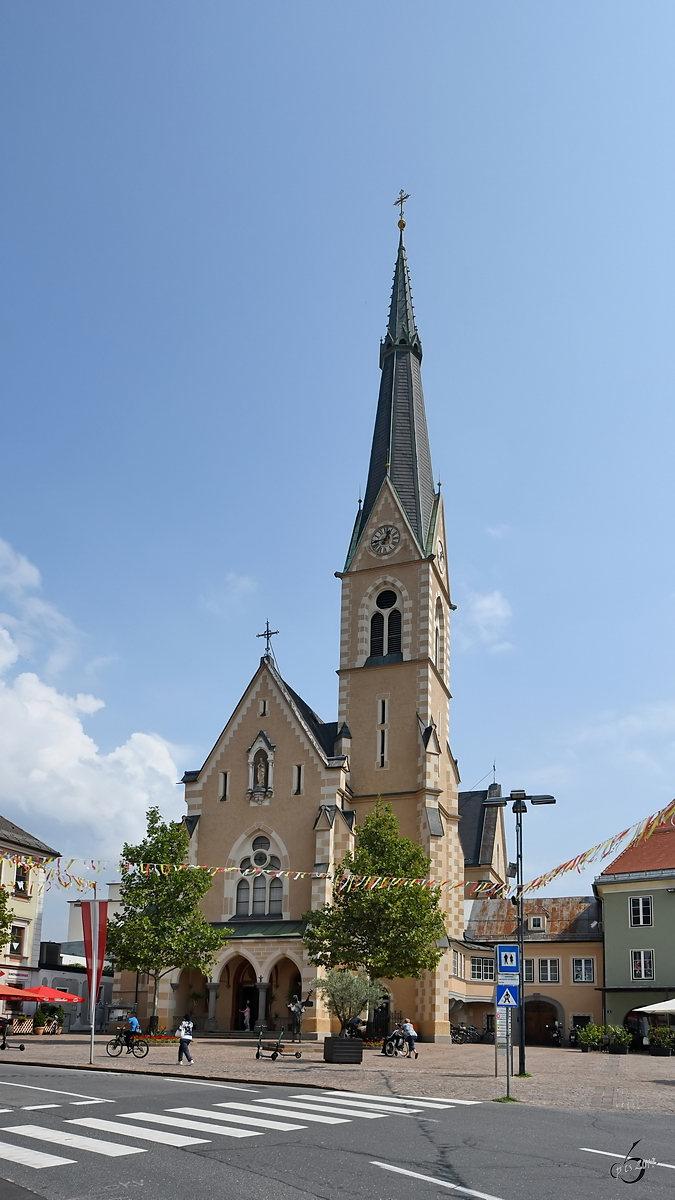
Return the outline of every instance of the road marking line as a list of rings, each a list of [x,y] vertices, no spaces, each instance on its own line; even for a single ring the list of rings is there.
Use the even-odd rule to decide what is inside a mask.
[[[71,1106],[78,1106],[96,1104],[104,1103],[109,1102],[115,1102],[113,1101],[104,1100],[98,1099],[93,1099],[91,1100],[84,1100],[72,1101],[70,1102]]]
[[[190,1079],[179,1079],[175,1077],[171,1077],[164,1082],[186,1084],[193,1086],[201,1086],[218,1088],[258,1094],[260,1090],[259,1088],[250,1088],[218,1083],[212,1083],[205,1081]]]
[[[399,1097],[402,1099],[421,1101],[438,1101],[442,1103],[446,1103],[450,1106],[457,1105],[472,1105],[481,1104],[484,1102],[463,1099],[432,1097],[424,1097],[408,1095]]]
[[[60,1107],[62,1106],[57,1103],[55,1104],[46,1104],[30,1105],[20,1106],[21,1111],[29,1111],[45,1109],[50,1109]]]
[[[389,1114],[412,1115],[423,1111],[422,1109],[411,1107],[394,1107],[369,1101],[340,1098],[339,1106],[347,1106],[347,1111],[361,1114],[372,1113],[379,1115]],[[293,1101],[307,1101],[320,1104],[322,1109],[330,1103],[335,1104],[336,1098],[313,1094],[300,1094],[293,1097]],[[338,1109],[328,1109],[328,1111],[345,1111],[344,1107]]]
[[[60,1094],[78,1097],[82,1099],[87,1099],[91,1100],[96,1099],[86,1094],[73,1093],[59,1089],[51,1088],[45,1088],[32,1085],[25,1085],[17,1083],[8,1082],[4,1080],[0,1082],[0,1087],[16,1087],[29,1090],[36,1090],[53,1094]],[[99,1102],[116,1103],[112,1100],[102,1100]]]
[[[177,1147],[198,1144],[208,1144],[208,1139],[194,1137],[162,1130],[158,1130],[128,1126],[120,1122],[94,1118],[80,1118],[76,1119],[69,1119],[68,1123],[101,1131],[133,1136],[140,1139]]]
[[[392,1172],[401,1174],[453,1190],[457,1191],[463,1194],[478,1198],[478,1200],[501,1200],[501,1198],[472,1189],[457,1185],[444,1180],[401,1168],[385,1163],[371,1160],[371,1164]]]
[[[3,1132],[11,1132],[39,1140],[56,1143],[65,1147],[84,1150],[112,1157],[118,1157],[132,1154],[147,1153],[144,1149],[128,1146],[122,1146],[117,1144],[89,1138],[66,1131],[31,1125],[20,1125],[9,1127],[3,1127]]]
[[[592,1153],[611,1157],[617,1160],[624,1160],[626,1157],[625,1151],[624,1153],[615,1154],[611,1152],[585,1147],[581,1147],[580,1150]],[[656,1165],[659,1166],[675,1170],[675,1164],[656,1162]],[[642,1156],[634,1156],[638,1158]]]
[[[379,1119],[387,1115],[382,1112],[375,1112],[361,1111],[356,1108],[340,1106],[326,1102],[314,1102],[314,1097],[301,1100],[281,1100],[275,1099],[275,1103],[292,1110],[301,1109],[308,1112],[322,1113],[327,1112],[350,1118]]]
[[[264,1106],[260,1104],[246,1104],[238,1102],[221,1102],[216,1107],[232,1108],[241,1111],[256,1113],[265,1113],[277,1117],[283,1117],[289,1115],[286,1111],[280,1111],[279,1107]],[[299,1120],[325,1124],[331,1124],[350,1123],[344,1118],[320,1115],[316,1113],[309,1113],[304,1111],[294,1111],[293,1115]]]
[[[239,1138],[262,1136],[254,1131],[236,1129],[225,1126],[214,1125],[199,1121],[195,1121],[145,1112],[117,1114],[121,1117],[134,1120],[143,1120],[172,1126],[184,1129],[189,1129]]]
[[[13,1112],[16,1110],[13,1108],[0,1108],[0,1113],[4,1113]]]
[[[55,1166],[73,1164],[76,1160],[61,1157],[29,1148],[0,1142],[0,1158],[13,1163],[38,1169]]]
[[[284,1122],[275,1121],[263,1118],[257,1118],[237,1115],[232,1113],[215,1113],[210,1110],[188,1107],[168,1109],[169,1112],[224,1121],[228,1120],[239,1124],[256,1126],[283,1131],[292,1131],[304,1129],[306,1126]]]

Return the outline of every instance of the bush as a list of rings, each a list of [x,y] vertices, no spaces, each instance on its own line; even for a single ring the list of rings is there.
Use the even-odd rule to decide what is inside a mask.
[[[592,1048],[596,1048],[600,1045],[604,1032],[604,1027],[600,1025],[590,1023],[580,1029],[578,1034],[580,1043],[588,1046]]]
[[[34,1019],[34,1026],[39,1028],[45,1026],[48,1018],[46,1012],[41,1008],[37,1008]]]
[[[667,1026],[658,1025],[649,1028],[649,1041],[650,1045],[658,1048],[672,1048],[675,1041],[675,1031]]]
[[[610,1044],[624,1046],[628,1046],[632,1043],[633,1035],[629,1029],[622,1025],[610,1025],[606,1027],[606,1032],[610,1038]]]

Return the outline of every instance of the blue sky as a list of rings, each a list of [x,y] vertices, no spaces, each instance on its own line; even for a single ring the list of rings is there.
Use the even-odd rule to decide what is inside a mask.
[[[69,854],[114,855],[121,838],[137,836],[148,800],[179,815],[182,770],[199,766],[255,669],[265,617],[281,630],[276,648],[281,671],[326,720],[335,717],[339,582],[360,486],[365,482],[397,232],[393,200],[401,186],[410,192],[407,235],[435,472],[443,480],[454,602],[452,745],[467,789],[496,767],[502,786],[556,792],[559,805],[527,817],[527,872],[534,875],[665,804],[673,796],[675,567],[672,552],[674,186],[672,49],[675,13],[670,3],[454,2],[342,4],[151,0],[92,5],[86,0],[0,2],[0,126],[3,289],[3,447],[0,495],[1,641],[0,801],[3,812]],[[561,879],[558,891],[588,891],[588,877]]]

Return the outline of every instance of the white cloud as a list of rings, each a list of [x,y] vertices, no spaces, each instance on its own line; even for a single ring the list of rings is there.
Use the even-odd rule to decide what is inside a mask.
[[[199,598],[199,605],[207,611],[219,617],[228,616],[233,608],[257,588],[257,581],[251,577],[233,572],[229,572],[221,586],[212,588],[201,594]]]
[[[457,643],[460,649],[466,650],[476,646],[482,646],[493,652],[502,652],[512,649],[511,643],[503,639],[503,634],[513,612],[508,601],[499,590],[484,593],[470,593],[459,607],[457,625]]]
[[[487,527],[485,531],[487,535],[496,539],[500,539],[506,536],[510,531],[510,526],[506,524],[501,524],[493,526]]]
[[[12,672],[20,659],[42,657],[47,674],[65,665],[74,646],[81,640],[78,630],[52,605],[33,593],[41,586],[38,568],[0,539],[0,593],[15,611],[0,617],[0,757],[0,811],[43,838],[46,830],[60,843],[55,847],[67,854],[82,853],[86,845],[89,856],[116,859],[123,840],[134,840],[143,834],[145,808],[157,803],[166,815],[179,815],[180,803],[175,787],[177,772],[170,745],[157,734],[134,732],[120,747],[104,755],[84,728],[84,721],[104,707],[104,701],[90,694],[68,695],[33,671]]]

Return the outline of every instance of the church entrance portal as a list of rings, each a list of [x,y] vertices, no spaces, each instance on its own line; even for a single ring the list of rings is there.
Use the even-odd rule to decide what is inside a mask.
[[[234,1030],[244,1031],[244,1010],[248,1004],[251,1011],[250,1027],[252,1031],[258,1016],[258,989],[256,985],[256,977],[252,965],[246,960],[242,960],[236,968],[232,987],[233,1005],[230,1028]]]
[[[551,1031],[558,1016],[555,1006],[548,1001],[526,1001],[525,1010],[525,1025],[526,1043],[531,1044],[548,1045],[552,1044]]]

